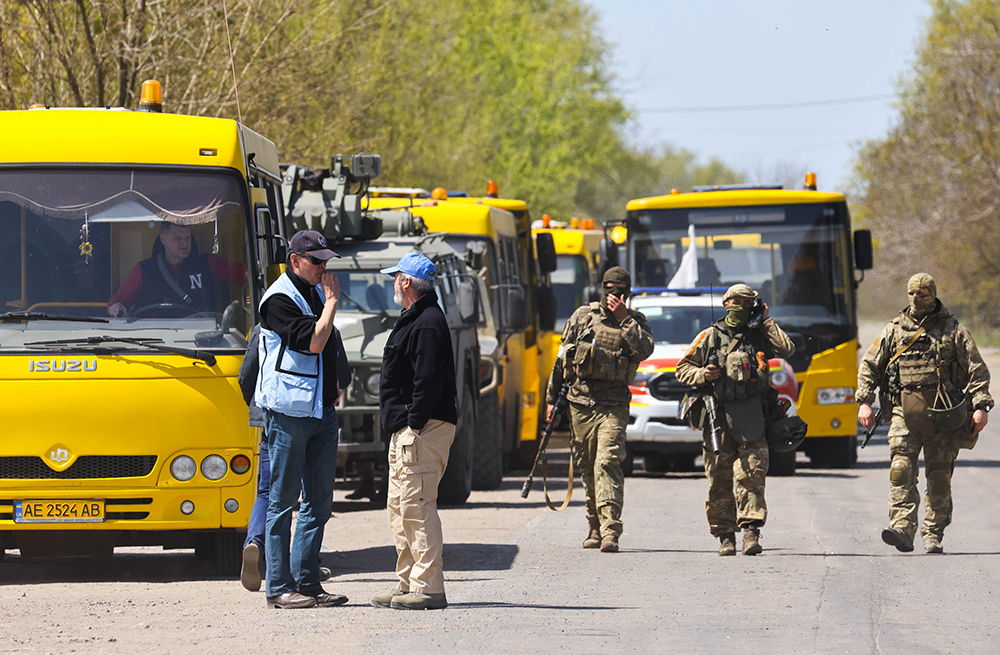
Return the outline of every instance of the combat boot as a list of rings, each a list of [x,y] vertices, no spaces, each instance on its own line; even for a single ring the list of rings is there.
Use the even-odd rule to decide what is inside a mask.
[[[728,533],[719,537],[721,545],[718,551],[719,556],[735,556],[736,552],[735,533]]]
[[[884,529],[881,534],[883,541],[887,544],[893,546],[900,552],[911,552],[914,548],[912,538],[900,530],[889,527]]]
[[[759,542],[760,534],[759,528],[755,526],[747,526],[744,530],[742,545],[742,551],[744,555],[754,556],[762,552],[762,548]]]
[[[926,554],[943,554],[943,549],[940,536],[932,534],[924,535],[924,545]]]
[[[410,592],[401,590],[398,585],[391,590],[374,596],[370,599],[370,606],[381,608],[390,608],[391,606],[392,600],[400,596],[408,594]]]
[[[426,594],[418,592],[411,592],[411,593],[400,595],[393,598],[390,604],[391,609],[406,610],[446,609],[448,605],[445,593],[430,594]]]
[[[613,535],[604,537],[600,545],[601,552],[606,552],[617,553],[619,550],[618,537]]]
[[[595,549],[600,547],[602,542],[599,528],[591,527],[588,535],[583,544],[583,548],[588,549]]]

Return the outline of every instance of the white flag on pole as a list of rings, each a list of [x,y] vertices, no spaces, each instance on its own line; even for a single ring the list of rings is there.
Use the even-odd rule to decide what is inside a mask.
[[[668,284],[666,288],[675,289],[685,289],[696,288],[698,281],[698,258],[694,224],[689,226],[688,232],[689,240],[689,247],[683,256],[676,272]]]

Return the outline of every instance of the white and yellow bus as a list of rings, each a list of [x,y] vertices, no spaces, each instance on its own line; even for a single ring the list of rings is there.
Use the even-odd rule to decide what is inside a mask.
[[[858,339],[855,272],[872,268],[871,234],[866,229],[853,232],[844,194],[817,191],[815,174],[808,173],[802,191],[760,186],[697,187],[692,191],[629,201],[623,228],[618,229],[623,264],[630,269],[636,293],[660,293],[668,290],[694,235],[697,254],[697,279],[690,290],[719,293],[737,281],[753,286],[770,308],[770,314],[796,343],[796,353],[789,359],[799,385],[798,414],[810,427],[801,448],[818,467],[846,468],[854,465],[857,451],[856,392]]]
[[[4,146],[0,151],[0,358],[0,421],[5,426],[0,453],[0,553],[19,548],[21,555],[111,554],[114,547],[144,545],[194,549],[199,557],[213,560],[220,574],[236,573],[256,487],[259,431],[247,424],[247,409],[236,380],[260,296],[284,253],[275,237],[281,223],[280,178],[275,145],[236,121],[161,113],[158,82],[145,83],[140,110],[39,108],[0,112]],[[167,244],[171,235],[188,245]]]

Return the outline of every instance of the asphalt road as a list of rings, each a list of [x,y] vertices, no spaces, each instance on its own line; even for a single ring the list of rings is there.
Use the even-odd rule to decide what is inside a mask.
[[[237,581],[214,578],[209,565],[186,553],[130,548],[108,561],[66,560],[26,561],[11,553],[0,566],[0,653],[322,652],[499,653],[568,652],[576,654],[645,653],[993,653],[1000,630],[1000,528],[997,470],[1000,465],[1000,419],[988,425],[975,450],[961,452],[954,478],[955,518],[944,539],[945,556],[924,555],[918,538],[914,553],[902,554],[881,542],[880,532],[887,519],[888,449],[883,430],[861,454],[856,469],[818,470],[803,466],[794,477],[768,479],[769,518],[758,557],[718,558],[703,512],[706,481],[698,473],[628,478],[621,553],[609,554],[580,548],[587,529],[579,484],[571,507],[559,514],[545,509],[539,483],[526,502],[519,497],[521,478],[510,477],[497,492],[475,492],[466,506],[442,510],[449,609],[442,611],[404,612],[368,607],[368,597],[393,585],[394,553],[384,512],[341,500],[350,489],[338,490],[336,513],[327,528],[323,558],[335,572],[326,589],[349,595],[351,603],[341,608],[288,611],[266,610],[263,593],[247,593]],[[988,361],[995,372],[1000,361],[991,351]]]

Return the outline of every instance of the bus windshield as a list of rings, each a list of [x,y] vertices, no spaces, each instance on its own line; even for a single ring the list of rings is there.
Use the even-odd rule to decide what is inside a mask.
[[[805,204],[762,207],[668,209],[643,212],[629,221],[629,256],[633,261],[637,287],[665,287],[671,281],[690,245],[689,224],[694,226],[698,277],[696,286],[726,287],[742,282],[756,289],[769,306],[770,314],[786,329],[839,331],[856,323],[852,295],[850,236],[837,205]]]
[[[0,171],[0,351],[32,349],[36,343],[68,342],[61,347],[82,348],[97,336],[125,337],[158,345],[189,348],[244,349],[253,316],[247,270],[248,248],[244,235],[245,185],[237,174],[205,170],[23,169]],[[102,342],[101,350],[136,350],[137,344]]]

